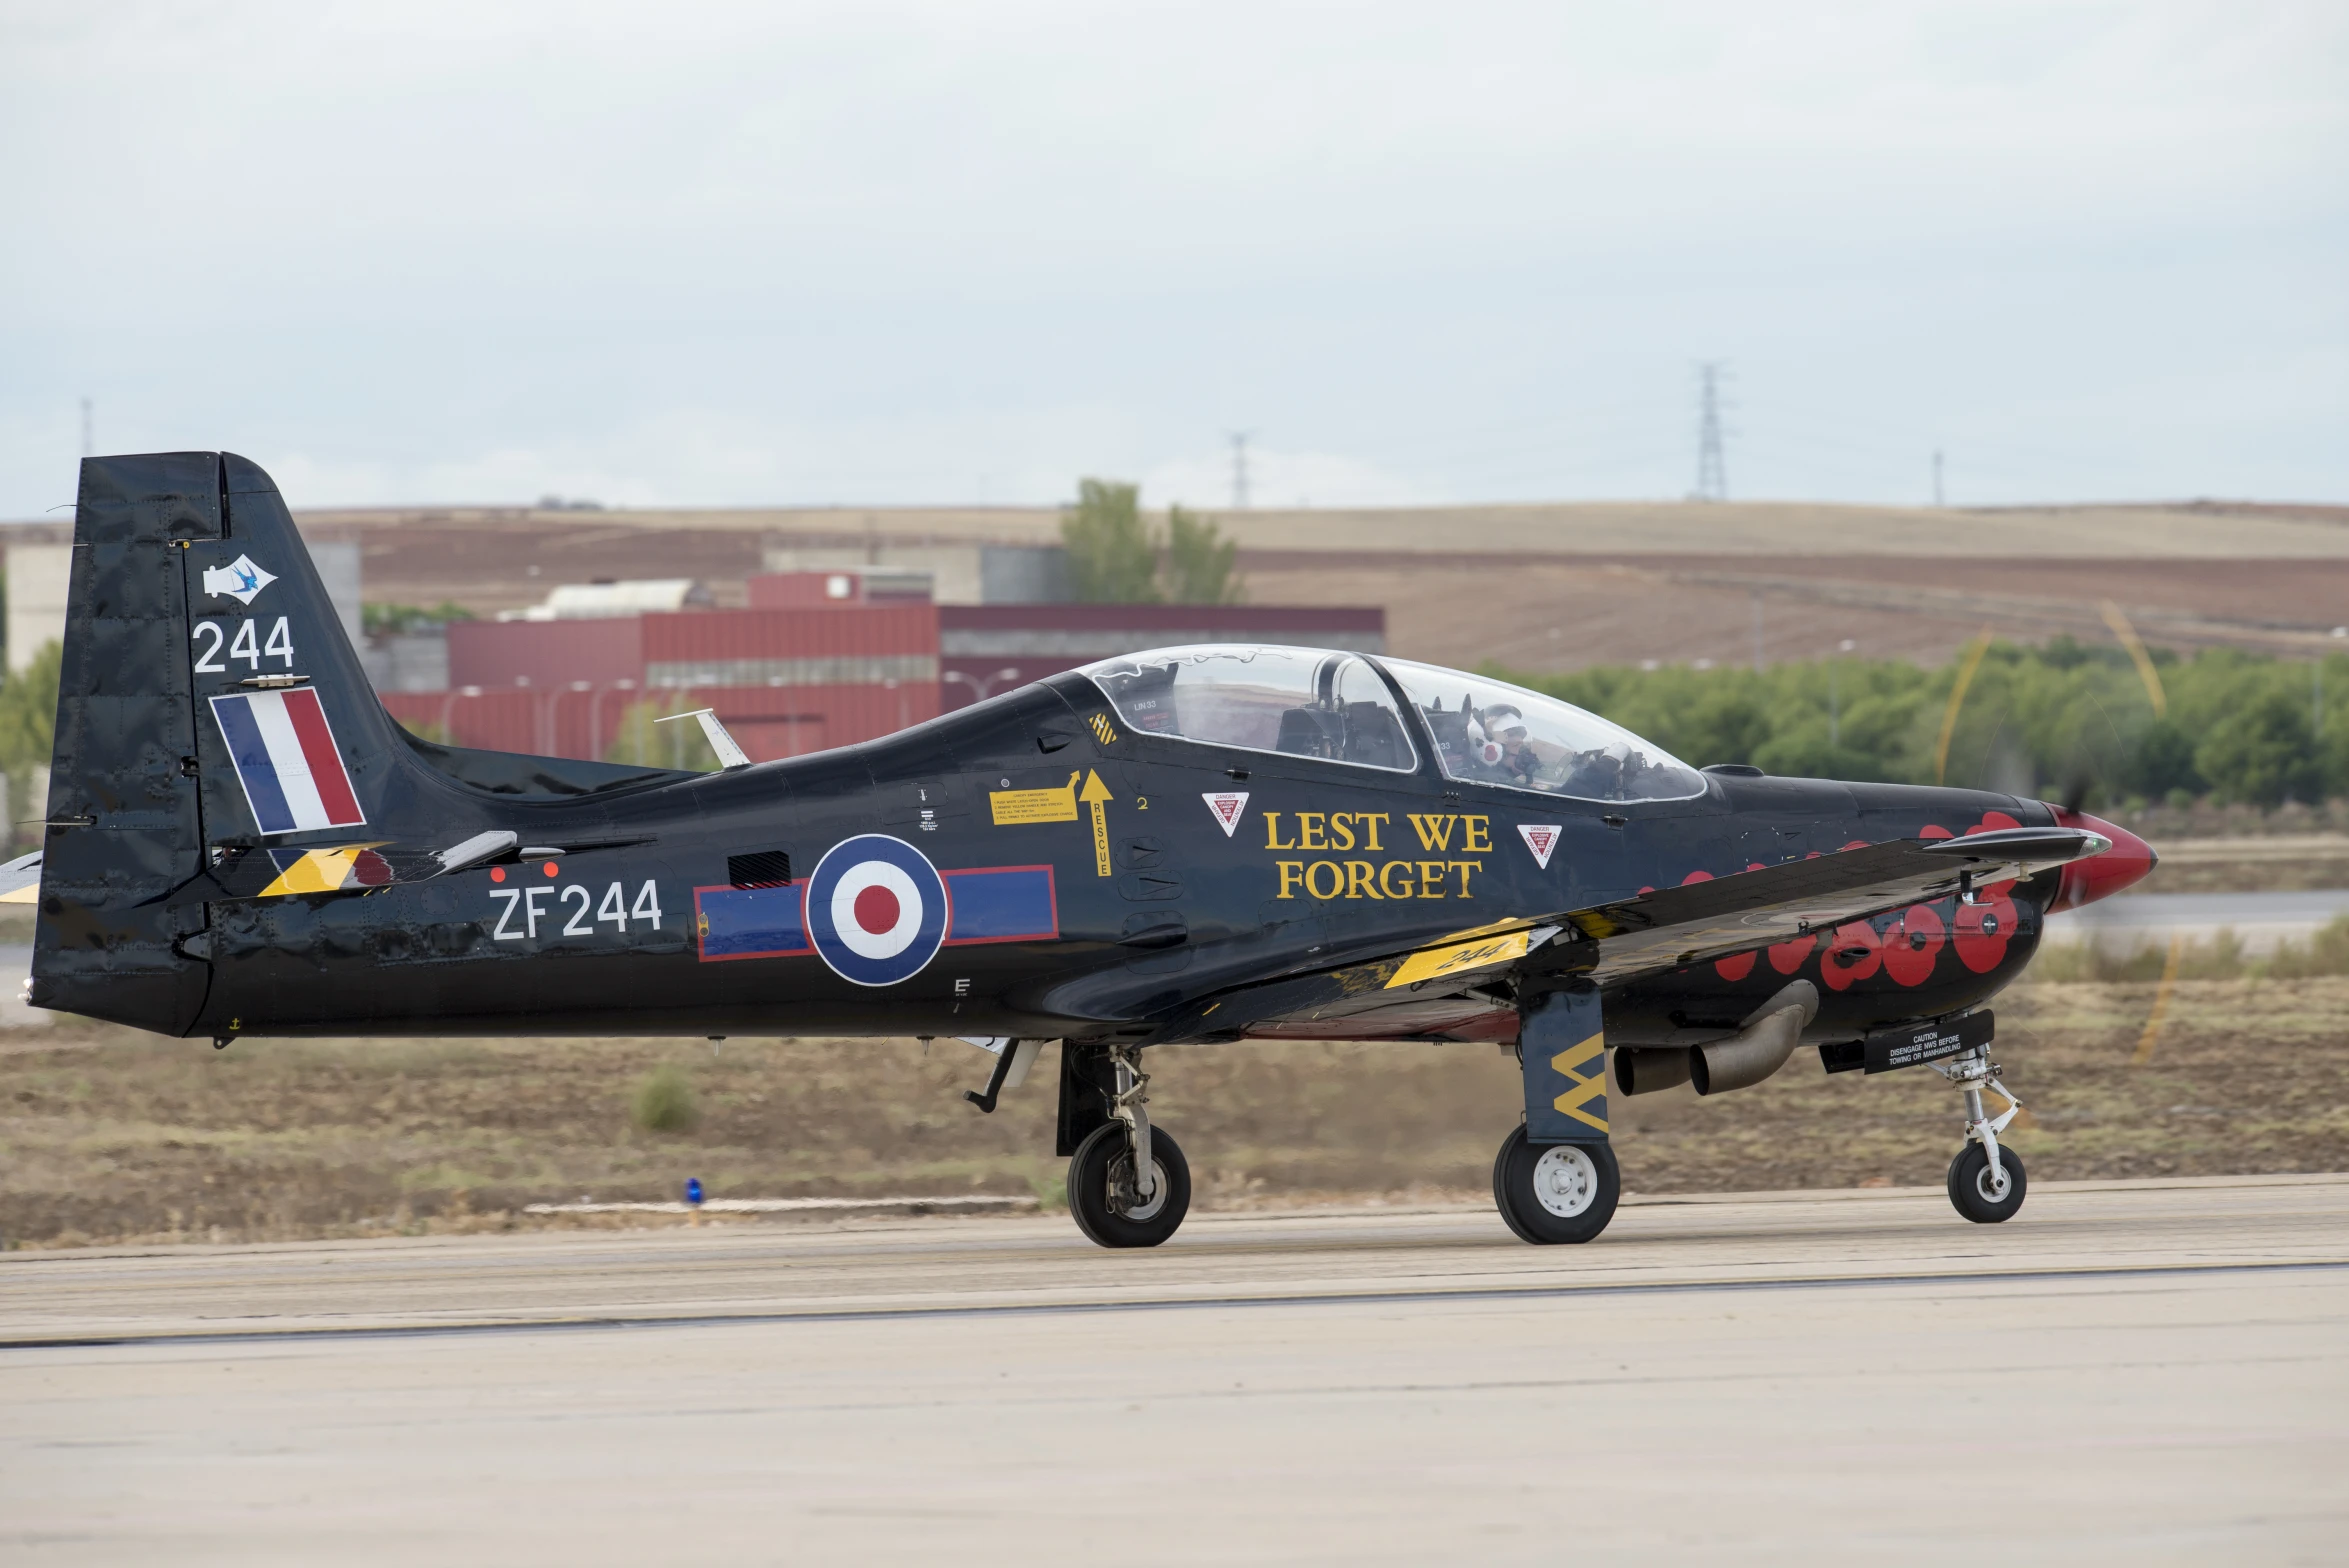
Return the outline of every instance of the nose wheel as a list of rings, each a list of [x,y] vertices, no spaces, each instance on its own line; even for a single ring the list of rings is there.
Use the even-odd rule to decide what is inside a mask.
[[[2001,1148],[1998,1166],[1993,1169],[1985,1145],[1970,1142],[1952,1159],[1947,1176],[1947,1190],[1954,1207],[1966,1220],[1984,1224],[2000,1223],[2018,1213],[2026,1194],[2027,1180],[2023,1162],[2011,1148]]]
[[[1147,1194],[1140,1190],[1128,1126],[1115,1120],[1096,1129],[1079,1146],[1070,1163],[1067,1184],[1071,1214],[1085,1237],[1107,1248],[1155,1247],[1173,1235],[1186,1215],[1191,1193],[1191,1176],[1179,1144],[1162,1128],[1153,1127],[1148,1147],[1153,1179]]]
[[[2027,1177],[2022,1159],[1998,1139],[2023,1108],[1996,1076],[1999,1067],[1990,1061],[1986,1048],[1979,1047],[1947,1062],[1932,1065],[1964,1095],[1967,1142],[1952,1160],[1947,1176],[1947,1190],[1953,1206],[1964,1219],[1981,1224],[2001,1223],[2019,1213],[2027,1191]],[[1995,1117],[1987,1116],[1982,1098],[1984,1088],[2008,1101],[2006,1109]]]

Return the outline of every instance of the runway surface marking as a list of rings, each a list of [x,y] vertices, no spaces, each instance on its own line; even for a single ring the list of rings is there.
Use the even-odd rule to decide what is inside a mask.
[[[1488,1209],[1201,1216],[1158,1251],[1107,1254],[1083,1242],[1064,1218],[915,1221],[822,1227],[748,1226],[88,1253],[19,1253],[0,1258],[0,1346],[314,1334],[407,1333],[1011,1312],[1128,1310],[1296,1302],[1774,1287],[2210,1269],[2329,1268],[2349,1263],[2349,1177],[2289,1177],[2176,1183],[2041,1183],[2024,1217],[1998,1228],[1960,1222],[1939,1190],[1671,1199],[1627,1204],[1603,1239],[1585,1247],[1533,1248],[1514,1241]]]
[[[0,1339],[0,1352],[154,1344],[241,1344],[313,1340],[641,1329],[651,1327],[720,1327],[729,1325],[877,1321],[923,1317],[1090,1314],[1310,1306],[1329,1307],[1403,1302],[1482,1301],[1589,1296],[1833,1289],[1910,1284],[1973,1285],[2035,1281],[2145,1280],[2168,1276],[2349,1270],[2349,1258],[2298,1262],[2195,1263],[2136,1267],[1891,1273],[1636,1284],[1606,1284],[1146,1298],[1097,1302],[916,1306],[893,1308],[478,1320],[354,1327],[311,1327]]]
[[[2009,1226],[1968,1227],[1937,1193],[1784,1195],[1635,1205],[1592,1247],[1535,1250],[1470,1211],[1214,1217],[1155,1255],[1103,1255],[1035,1220],[968,1220],[45,1255],[0,1258],[0,1330],[17,1339],[104,1325],[124,1342],[23,1347],[0,1357],[0,1559],[42,1564],[748,1563],[1196,1564],[1750,1560],[1941,1565],[2336,1560],[2349,1519],[2349,1179],[2043,1185]],[[617,1309],[637,1315],[623,1333],[558,1332],[560,1321]],[[427,1324],[421,1332],[343,1332],[366,1321]]]

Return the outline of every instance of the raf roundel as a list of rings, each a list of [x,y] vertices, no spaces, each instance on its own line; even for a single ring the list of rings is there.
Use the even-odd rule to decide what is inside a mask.
[[[807,881],[804,910],[805,925],[819,956],[836,973],[855,984],[876,987],[898,984],[920,973],[939,949],[949,923],[948,896],[943,879],[928,859],[912,845],[887,835],[862,835],[839,842],[822,857]]]

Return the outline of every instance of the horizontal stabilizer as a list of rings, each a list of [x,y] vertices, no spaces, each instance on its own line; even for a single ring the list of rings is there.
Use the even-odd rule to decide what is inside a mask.
[[[38,901],[43,852],[35,851],[0,865],[0,904],[36,905]]]

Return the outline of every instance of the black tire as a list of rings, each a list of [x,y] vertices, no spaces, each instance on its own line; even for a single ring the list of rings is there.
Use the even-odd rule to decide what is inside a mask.
[[[1114,1120],[1098,1128],[1082,1142],[1071,1160],[1066,1183],[1071,1214],[1085,1237],[1106,1248],[1156,1247],[1174,1234],[1186,1216],[1191,1194],[1191,1180],[1186,1160],[1177,1142],[1155,1124],[1151,1130],[1152,1161],[1160,1191],[1148,1205],[1120,1207],[1116,1194],[1120,1187],[1130,1192],[1132,1161],[1125,1124]]]
[[[1496,1202],[1505,1221],[1518,1236],[1532,1244],[1580,1244],[1596,1238],[1609,1224],[1620,1199],[1620,1171],[1610,1146],[1604,1143],[1533,1145],[1521,1125],[1503,1143],[1495,1165]]]
[[[1506,1194],[1505,1178],[1511,1154],[1521,1143],[1523,1135],[1521,1130],[1504,1141],[1495,1156],[1492,1179],[1494,1201],[1499,1214],[1513,1234],[1527,1244],[1540,1245],[1540,1239],[1526,1229],[1516,1217]]]
[[[2010,1146],[2000,1145],[2000,1166],[2007,1183],[2003,1195],[1991,1190],[1988,1153],[1981,1143],[1969,1141],[1953,1159],[1948,1171],[1947,1188],[1951,1202],[1961,1216],[1977,1224],[1998,1224],[2012,1217],[2020,1210],[2027,1192],[2027,1174],[2022,1160]]]

